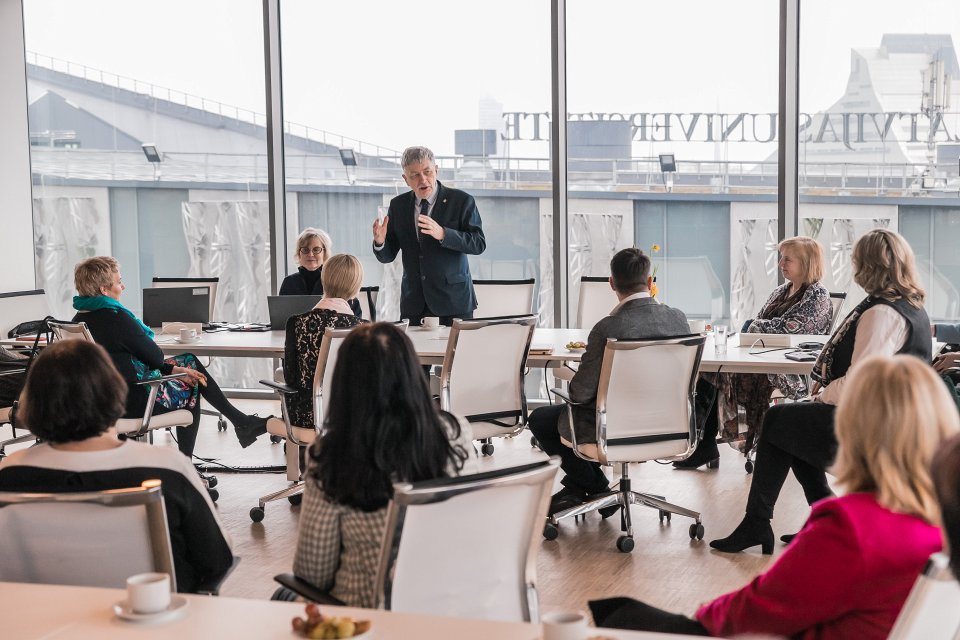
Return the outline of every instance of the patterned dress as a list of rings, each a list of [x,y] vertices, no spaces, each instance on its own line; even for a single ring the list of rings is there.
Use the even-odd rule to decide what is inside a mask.
[[[746,432],[744,450],[748,451],[752,448],[758,429],[769,406],[770,396],[775,387],[787,397],[795,399],[805,397],[807,393],[806,382],[798,375],[741,374],[719,374],[714,378],[718,389],[719,417],[721,426],[720,439],[725,442],[733,442],[741,439],[738,410],[742,405],[745,415]],[[827,334],[832,320],[832,309],[828,291],[821,283],[816,282],[807,286],[796,303],[781,311],[789,296],[790,282],[776,288],[749,326],[748,333]]]
[[[354,327],[365,321],[351,314],[347,315],[328,309],[314,309],[303,314],[292,316],[288,321],[286,327],[285,352],[283,367],[285,383],[297,389],[298,393],[290,398],[287,405],[291,424],[307,428],[314,428],[313,403],[313,380],[322,338],[326,329],[346,329]]]

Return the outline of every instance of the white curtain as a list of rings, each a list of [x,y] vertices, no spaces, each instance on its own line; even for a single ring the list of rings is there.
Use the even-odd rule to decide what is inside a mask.
[[[96,233],[100,223],[100,216],[94,199],[86,197],[50,197],[33,199],[34,226],[35,265],[37,288],[45,289],[52,315],[59,319],[70,319],[74,314],[72,300],[74,293],[73,267],[83,259],[97,255],[98,238]]]

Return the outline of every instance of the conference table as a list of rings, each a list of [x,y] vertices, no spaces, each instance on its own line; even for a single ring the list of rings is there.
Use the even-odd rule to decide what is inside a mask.
[[[211,638],[246,638],[291,640],[300,637],[292,632],[291,619],[304,616],[304,604],[298,603],[219,597],[184,595],[186,606],[159,619],[133,622],[121,619],[114,614],[113,605],[127,598],[124,590],[101,588],[0,582],[0,617],[3,637],[18,640],[38,639],[100,640],[140,638],[177,638],[183,640]],[[362,638],[373,640],[538,640],[541,636],[540,624],[489,621],[340,607],[321,606],[323,615],[348,616],[373,622],[371,632]],[[612,640],[666,640],[670,638],[693,638],[688,636],[589,628],[583,637]]]
[[[213,333],[206,332],[195,342],[184,344],[170,336],[158,335],[156,341],[166,355],[189,352],[199,356],[283,358],[285,331],[245,332],[220,332]],[[700,372],[809,374],[814,362],[797,362],[783,357],[787,350],[774,350],[738,345],[735,338],[731,339],[724,354],[716,353],[712,335],[708,335],[701,362]],[[587,341],[589,329],[536,328],[527,365],[555,367],[565,362],[578,362],[582,354],[569,352],[565,347],[568,342]],[[445,353],[449,328],[429,331],[411,327],[407,333],[424,364],[441,364]],[[807,336],[812,341],[825,341],[826,336]]]

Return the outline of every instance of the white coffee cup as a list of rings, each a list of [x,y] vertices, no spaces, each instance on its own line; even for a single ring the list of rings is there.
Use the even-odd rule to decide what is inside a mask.
[[[171,601],[171,583],[169,573],[141,573],[129,577],[126,582],[128,604],[133,612],[143,614],[157,613],[168,608]]]
[[[690,329],[692,333],[701,333],[705,331],[706,327],[706,322],[703,320],[689,320],[688,322]]]
[[[197,338],[197,331],[193,328],[182,328],[179,332],[179,338],[181,342],[194,342]]]
[[[541,616],[543,640],[584,640],[587,636],[587,619],[585,613],[577,611],[557,611],[546,613]]]
[[[434,330],[438,329],[440,325],[438,317],[423,317],[422,320],[422,328],[428,330]]]

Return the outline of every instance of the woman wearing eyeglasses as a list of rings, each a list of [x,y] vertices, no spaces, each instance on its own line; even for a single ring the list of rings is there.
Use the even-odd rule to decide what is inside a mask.
[[[279,295],[323,295],[323,287],[321,275],[324,262],[332,255],[332,241],[328,233],[320,229],[309,227],[301,232],[296,241],[295,260],[299,266],[297,272],[286,276],[280,286]],[[354,298],[348,301],[355,316],[361,317],[361,308],[358,300]]]

